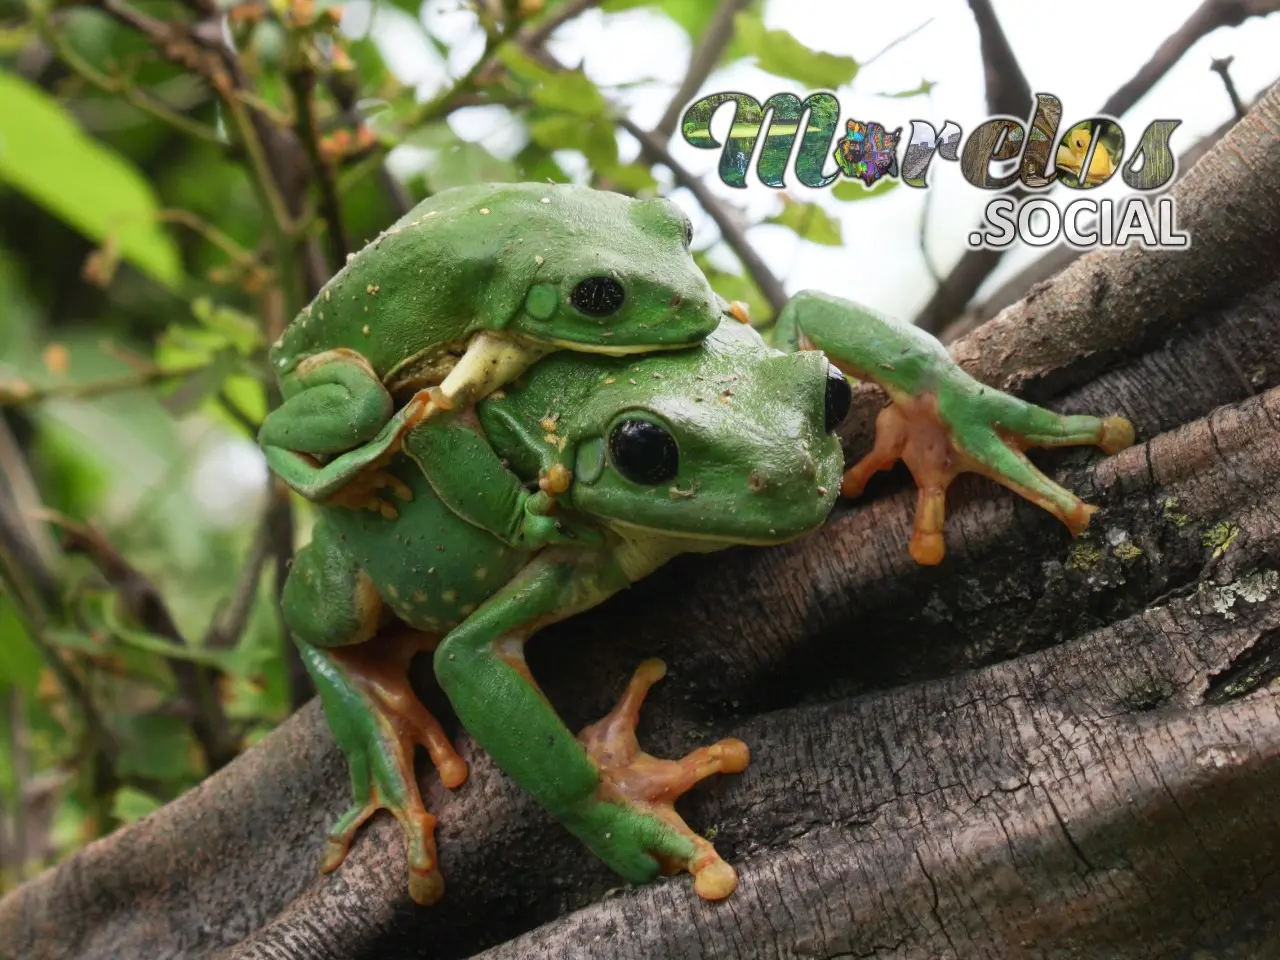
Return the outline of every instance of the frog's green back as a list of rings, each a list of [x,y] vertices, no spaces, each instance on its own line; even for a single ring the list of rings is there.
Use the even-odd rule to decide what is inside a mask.
[[[714,296],[687,249],[686,220],[668,200],[640,200],[580,186],[526,183],[473,185],[449,189],[425,200],[354,255],[288,328],[270,352],[274,370],[284,376],[306,355],[344,347],[363,355],[382,379],[406,360],[433,346],[462,340],[479,329],[502,329],[521,316],[526,296],[534,283],[563,289],[576,278],[596,275],[621,277],[632,300],[626,320],[617,317],[595,322],[566,308],[536,331],[575,342],[593,340],[601,351],[627,341],[661,344],[695,342],[715,327],[719,312]],[[634,310],[653,300],[651,315]]]

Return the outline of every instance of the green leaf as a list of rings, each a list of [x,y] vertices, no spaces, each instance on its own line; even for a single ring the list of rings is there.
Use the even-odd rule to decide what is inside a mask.
[[[541,84],[556,77],[556,73],[538,62],[523,51],[515,44],[506,44],[501,47],[497,54],[497,59],[517,78],[533,84]]]
[[[842,227],[839,220],[831,216],[817,204],[792,201],[785,199],[782,213],[769,218],[765,222],[786,226],[803,238],[822,245],[839,246],[842,242]]]
[[[201,297],[191,303],[192,314],[206,327],[222,335],[226,343],[231,346],[242,356],[248,356],[263,346],[264,339],[258,322],[251,316],[228,306],[213,303],[209,297]]]
[[[113,241],[120,255],[163,285],[174,290],[182,282],[182,267],[176,243],[159,227],[155,215],[160,205],[148,181],[123,157],[89,138],[54,98],[9,72],[0,75],[0,178],[96,242]]]
[[[598,171],[602,178],[608,181],[608,189],[632,195],[655,190],[657,186],[657,182],[648,166],[638,163],[632,164],[620,164],[611,168]]]
[[[0,596],[0,634],[2,650],[0,654],[0,690],[7,686],[15,686],[27,693],[34,691],[43,665],[41,654],[31,640],[8,598]]]
[[[658,9],[683,28],[695,40],[701,37],[716,12],[717,4],[704,0],[662,0],[655,4],[648,0],[607,0],[600,6],[607,12],[618,12],[639,7],[649,7]]]
[[[177,717],[144,714],[119,718],[121,749],[118,774],[125,777],[140,777],[164,780],[175,780],[187,774],[191,765],[193,737],[188,723]]]
[[[612,125],[604,119],[590,120],[567,114],[555,114],[530,120],[529,131],[534,142],[549,150],[576,149],[584,154],[596,171],[608,171],[617,167],[618,162],[616,134]]]
[[[114,795],[112,807],[112,816],[125,824],[133,824],[158,809],[162,804],[160,800],[136,788],[126,786],[118,789]]]
[[[934,81],[922,80],[918,86],[912,89],[893,93],[880,93],[875,95],[888,98],[903,99],[929,94],[936,85]]]
[[[581,117],[599,117],[607,112],[608,104],[594,83],[580,69],[550,75],[533,90],[532,99],[537,105]]]
[[[842,178],[832,190],[832,196],[841,201],[850,202],[874,198],[884,194],[897,187],[901,181],[891,178],[882,178],[875,187],[868,188],[861,181]]]
[[[858,73],[859,65],[853,58],[810,50],[786,30],[767,30],[758,16],[741,12],[735,19],[735,43],[733,49],[755,57],[759,68],[769,73],[798,81],[809,91],[832,90],[850,83]]]

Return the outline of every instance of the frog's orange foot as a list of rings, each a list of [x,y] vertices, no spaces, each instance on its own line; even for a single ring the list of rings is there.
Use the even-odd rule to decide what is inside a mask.
[[[1042,474],[1023,454],[1028,447],[1095,445],[1112,454],[1134,443],[1133,426],[1122,417],[1062,416],[993,391],[959,401],[969,406],[945,418],[940,412],[935,394],[916,396],[892,395],[893,402],[881,411],[876,421],[876,438],[873,450],[844,474],[840,493],[846,497],[857,497],[875,472],[889,468],[901,458],[911,472],[919,491],[909,552],[920,565],[937,565],[946,556],[943,535],[946,490],[958,474],[972,471],[997,481],[1057,517],[1075,537],[1085,530],[1097,509]]]
[[[692,752],[679,761],[655,758],[640,749],[635,733],[640,708],[650,687],[665,675],[665,664],[655,659],[640,664],[620,701],[607,716],[582,731],[578,737],[600,769],[602,779],[601,798],[621,802],[663,820],[692,842],[695,850],[687,862],[666,859],[662,865],[667,874],[686,870],[695,876],[695,890],[703,899],[716,900],[729,896],[737,887],[736,872],[721,858],[708,840],[694,833],[674,809],[675,801],[700,781],[716,773],[741,773],[749,763],[749,748],[740,740],[730,738]]]
[[[346,673],[367,702],[378,730],[364,753],[364,769],[359,777],[352,768],[357,803],[335,824],[322,857],[321,870],[327,873],[341,864],[359,827],[378,809],[386,809],[398,819],[405,838],[409,872],[409,894],[416,903],[429,906],[443,895],[444,884],[438,865],[434,833],[436,820],[425,808],[414,771],[414,747],[420,744],[427,750],[443,784],[452,790],[466,781],[469,770],[432,714],[422,705],[408,682],[407,665],[417,650],[432,649],[439,639],[423,634],[413,633],[395,636],[381,636],[363,645],[329,650],[329,655]]]
[[[400,432],[402,435],[433,416],[438,416],[453,409],[455,402],[437,385],[419,390],[409,399],[400,415],[402,423]]]
[[[414,783],[411,796],[399,802],[384,798],[375,783],[367,801],[354,807],[338,821],[331,832],[321,858],[320,871],[326,874],[336,869],[344,861],[356,833],[366,820],[379,809],[386,809],[398,819],[405,837],[409,872],[408,888],[411,899],[422,906],[431,906],[443,896],[444,880],[439,868],[434,833],[437,819],[424,808]]]

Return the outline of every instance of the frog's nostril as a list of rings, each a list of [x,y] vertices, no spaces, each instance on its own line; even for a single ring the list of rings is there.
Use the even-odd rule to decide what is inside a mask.
[[[825,431],[831,433],[848,417],[852,404],[852,390],[845,375],[833,365],[828,364],[825,398]]]

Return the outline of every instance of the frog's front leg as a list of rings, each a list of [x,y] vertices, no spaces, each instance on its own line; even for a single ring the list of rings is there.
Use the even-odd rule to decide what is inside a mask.
[[[482,331],[472,335],[462,356],[440,384],[418,391],[405,406],[404,431],[410,430],[428,418],[442,416],[480,401],[501,386],[514,380],[538,360],[557,349],[552,345],[536,343],[497,332]]]
[[[779,316],[777,346],[786,349],[821,349],[835,366],[854,377],[879,384],[893,401],[877,417],[875,447],[845,474],[841,493],[849,498],[860,494],[870,476],[902,459],[910,469],[919,491],[910,553],[919,564],[936,565],[944,558],[945,491],[961,472],[976,472],[997,481],[1061,519],[1074,536],[1085,530],[1095,509],[1041,473],[1022,453],[1029,447],[1097,445],[1110,455],[1134,443],[1133,427],[1124,417],[1063,416],[978,383],[956,365],[940,342],[917,327],[880,316],[854,303],[807,290],[792,297]]]
[[[482,748],[550,813],[627,881],[641,883],[653,879],[661,869],[685,869],[695,875],[695,890],[707,899],[727,896],[737,883],[734,873],[705,839],[695,836],[674,811],[672,801],[699,780],[715,772],[738,772],[746,766],[747,748],[738,741],[726,741],[674,763],[643,755],[634,739],[634,725],[642,695],[661,672],[653,662],[642,667],[616,711],[575,739],[538,688],[523,658],[524,643],[537,629],[593,606],[631,581],[613,554],[605,549],[573,550],[561,547],[544,550],[518,577],[448,635],[434,654],[435,673],[465,727]]]
[[[398,819],[405,837],[411,898],[424,905],[435,902],[444,890],[437,864],[433,817],[424,807],[414,769],[414,746],[421,744],[427,750],[445,786],[455,788],[465,781],[469,770],[438,723],[417,698],[407,680],[408,663],[417,651],[433,649],[439,638],[411,631],[378,633],[382,603],[371,582],[343,550],[321,520],[310,544],[297,554],[282,595],[282,607],[303,661],[317,688],[331,730],[349,765],[353,804],[333,827],[320,865],[323,873],[341,865],[357,830],[377,809],[387,809]]]

